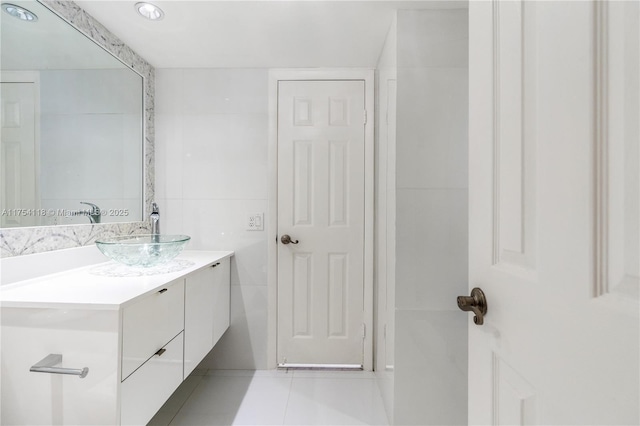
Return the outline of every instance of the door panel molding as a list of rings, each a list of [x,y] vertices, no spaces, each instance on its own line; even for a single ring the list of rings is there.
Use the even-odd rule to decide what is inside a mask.
[[[369,117],[374,117],[374,69],[272,69],[269,74],[269,182],[268,217],[266,230],[268,237],[268,328],[267,343],[269,368],[276,368],[278,361],[276,356],[277,346],[277,242],[277,213],[278,153],[277,148],[278,126],[278,81],[335,80],[357,80],[364,81],[365,89],[365,108],[369,113]],[[365,330],[373,330],[373,260],[374,218],[374,120],[370,119],[365,122],[365,148],[364,235],[364,324]],[[339,126],[347,124],[352,118],[340,111],[348,110],[341,99],[335,98],[331,106],[332,125]],[[367,332],[364,338],[363,366],[365,370],[373,370],[373,332]],[[295,117],[298,125],[311,125],[312,111],[303,114],[304,104],[302,98],[295,107],[300,108],[300,114]],[[344,212],[346,221],[353,212]],[[337,219],[333,227],[339,227],[341,222]]]
[[[594,77],[595,93],[595,120],[594,159],[595,179],[594,184],[595,236],[594,251],[595,263],[593,296],[597,298],[613,291],[632,298],[637,302],[640,285],[639,266],[640,251],[638,247],[640,213],[638,206],[639,180],[638,151],[640,128],[637,116],[639,93],[628,94],[628,88],[638,87],[639,81],[640,46],[637,21],[640,13],[638,4],[633,2],[617,4],[606,2],[595,2],[595,73]],[[629,56],[625,49],[635,53],[635,57]],[[636,194],[635,198],[624,194]],[[635,16],[636,22],[630,21]]]
[[[493,192],[494,196],[493,217],[493,264],[498,267],[520,270],[521,274],[535,278],[536,256],[536,196],[535,192],[536,170],[535,110],[536,88],[534,67],[526,67],[530,63],[535,63],[535,41],[533,37],[524,37],[528,26],[535,25],[535,4],[521,0],[516,2],[493,2],[493,165]]]
[[[493,386],[493,425],[516,425],[521,426],[537,424],[536,417],[536,392],[533,386],[494,352],[492,356]]]

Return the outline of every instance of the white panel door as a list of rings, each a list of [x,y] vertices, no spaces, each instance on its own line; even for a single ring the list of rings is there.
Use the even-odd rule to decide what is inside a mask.
[[[36,88],[34,83],[1,83],[2,104],[1,109],[1,148],[0,159],[1,181],[0,185],[1,203],[3,213],[0,217],[0,227],[31,226],[39,224],[39,217],[33,209],[39,208],[39,203],[37,197],[36,160],[36,121],[35,110]],[[21,211],[16,214],[16,209]]]
[[[639,180],[639,61],[638,2],[551,2],[491,1],[469,3],[470,29],[470,286],[483,288],[489,308],[483,325],[469,324],[469,423],[474,424],[580,424],[639,424],[639,306],[638,302]]]
[[[279,364],[336,364],[361,366],[363,362],[364,222],[365,170],[364,81],[280,81],[278,91],[278,321],[277,359]],[[288,234],[294,242],[284,245],[280,239]]]

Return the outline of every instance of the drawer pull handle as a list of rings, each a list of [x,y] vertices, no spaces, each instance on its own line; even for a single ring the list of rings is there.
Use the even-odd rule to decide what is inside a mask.
[[[62,354],[49,354],[48,356],[41,360],[30,368],[30,372],[49,373],[54,374],[77,375],[81,379],[86,377],[88,373],[89,369],[85,367],[81,369],[77,369],[57,367],[55,366],[62,362]]]
[[[156,352],[155,355],[160,356],[162,356],[166,351],[166,349],[164,348],[162,348]]]
[[[219,262],[214,264],[210,267],[214,268],[219,265],[221,264]]]
[[[160,290],[159,289],[158,293],[163,293],[167,291],[167,289],[165,288]]]

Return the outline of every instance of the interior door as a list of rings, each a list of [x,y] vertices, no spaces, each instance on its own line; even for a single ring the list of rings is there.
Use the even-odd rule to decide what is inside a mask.
[[[470,286],[483,289],[489,307],[482,326],[469,322],[469,420],[471,424],[639,424],[639,318],[638,313],[639,167],[638,2],[545,2],[495,1],[470,3]]]
[[[0,201],[3,212],[0,216],[0,227],[31,226],[39,224],[40,217],[35,210],[39,208],[37,192],[36,164],[37,160],[36,137],[36,87],[35,83],[3,82],[1,86],[2,99],[0,153],[1,186],[0,191],[2,197]]]
[[[364,81],[280,81],[278,87],[278,315],[277,359],[279,366],[309,365],[362,367],[363,359],[365,160],[365,86]]]

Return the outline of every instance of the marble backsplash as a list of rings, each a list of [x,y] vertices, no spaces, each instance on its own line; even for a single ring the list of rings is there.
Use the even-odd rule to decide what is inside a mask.
[[[154,120],[154,103],[155,81],[153,67],[101,24],[72,1],[50,0],[41,0],[43,4],[60,16],[144,77],[145,91],[145,105],[144,190],[145,212],[149,212],[151,204],[154,199],[154,181],[155,177],[154,146],[155,135]],[[98,237],[112,235],[125,235],[146,233],[150,231],[149,221],[106,224],[97,224],[16,228],[8,228],[0,229],[0,257],[9,257],[83,246],[93,244]]]

